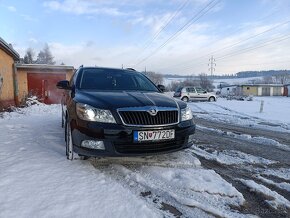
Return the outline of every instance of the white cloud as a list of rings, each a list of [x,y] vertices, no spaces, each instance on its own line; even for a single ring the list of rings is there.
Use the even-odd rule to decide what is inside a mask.
[[[127,63],[135,52],[136,52],[136,48],[128,46],[122,46],[111,48],[107,47],[105,48],[98,46],[90,41],[88,42],[84,42],[78,45],[66,45],[58,42],[54,42],[48,43],[53,55],[55,56],[55,61],[58,63],[64,62],[67,65],[72,65],[76,67],[81,65],[90,66],[98,66],[119,67],[123,64]]]
[[[208,73],[208,61],[212,51],[219,51],[213,54],[215,58],[234,53],[223,60],[217,60],[216,74],[233,73],[245,70],[257,70],[286,69],[290,69],[290,56],[288,51],[290,50],[290,39],[273,44],[243,53],[237,54],[240,50],[248,47],[257,46],[265,41],[277,38],[276,33],[281,31],[281,28],[261,36],[256,39],[252,39],[238,45],[222,50],[222,49],[265,30],[276,24],[269,25],[257,26],[250,28],[246,28],[236,34],[225,37],[217,35],[207,35],[207,28],[218,28],[209,23],[201,23],[192,26],[178,37],[143,63],[137,66],[134,66],[140,59],[150,54],[157,47],[149,48],[140,56],[139,55],[143,48],[141,46],[130,44],[125,44],[118,46],[101,47],[100,44],[93,41],[89,41],[76,45],[67,45],[57,42],[48,43],[58,64],[62,62],[68,65],[72,65],[76,67],[81,65],[98,66],[119,67],[123,64],[127,67],[134,67],[138,70],[144,70],[146,65],[147,70],[151,70],[163,73],[191,74],[193,73],[198,74],[202,72]],[[160,38],[153,44],[159,46],[165,40]],[[283,26],[282,31],[287,28]]]
[[[13,6],[8,6],[7,9],[12,12],[16,12],[18,10]]]
[[[34,17],[30,16],[32,15],[24,14],[20,14],[20,15],[23,19],[27,21],[31,21],[35,22],[39,20],[38,19]]]
[[[44,6],[52,10],[59,11],[61,11],[78,15],[82,15],[101,14],[113,16],[119,16],[128,15],[125,13],[120,11],[118,8],[114,7],[108,7],[104,6],[98,2],[91,1],[71,0],[66,0],[62,2],[56,1],[47,1],[43,3]]]
[[[29,38],[29,42],[31,43],[35,43],[33,44],[38,43],[38,40],[34,38]]]
[[[111,0],[66,0],[60,1],[53,0],[42,3],[46,8],[50,10],[78,15],[83,15],[89,19],[93,19],[98,15],[104,15],[116,17],[113,24],[119,27],[123,25],[126,33],[131,34],[128,38],[132,37],[133,41],[125,40],[120,40],[120,45],[100,46],[101,43],[96,41],[89,41],[79,44],[66,44],[57,41],[49,43],[53,54],[57,63],[63,62],[68,65],[72,65],[77,67],[83,64],[86,65],[98,66],[119,67],[123,64],[127,67],[132,67],[141,59],[149,55],[161,45],[194,15],[193,11],[197,11],[209,0],[200,0],[190,1],[190,7],[178,15],[174,20],[152,43],[149,47],[144,50],[144,43],[151,40],[153,37],[174,13],[177,8],[183,1],[168,1],[165,3],[175,7],[156,8],[158,9],[149,11],[144,8],[154,0],[140,0],[136,1],[126,0],[115,1]],[[150,58],[136,67],[139,70],[143,70],[146,65],[148,70],[158,71],[162,73],[171,73],[186,74],[208,72],[208,60],[213,53],[215,58],[237,52],[244,48],[258,45],[264,41],[274,39],[279,34],[286,34],[290,30],[288,25],[278,28],[274,31],[262,35],[235,46],[226,49],[222,49],[262,32],[276,25],[273,20],[268,22],[256,20],[255,22],[247,23],[230,24],[224,25],[218,18],[212,21],[202,22],[204,18],[193,24],[185,31],[157,52]],[[219,74],[226,73],[236,73],[237,71],[248,70],[290,69],[290,55],[288,54],[290,49],[290,39],[282,42],[267,46],[244,53],[230,55],[226,58],[222,60],[217,60],[216,72]],[[223,1],[212,13],[222,10],[225,4]],[[142,37],[135,40],[132,35],[134,34]],[[33,43],[33,37],[29,41]],[[153,2],[159,2],[159,0]]]

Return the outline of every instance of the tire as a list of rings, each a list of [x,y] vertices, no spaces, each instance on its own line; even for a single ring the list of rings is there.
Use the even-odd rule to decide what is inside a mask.
[[[215,98],[214,97],[210,97],[209,100],[209,102],[214,102],[215,100]]]
[[[65,133],[66,149],[66,155],[68,160],[73,160],[73,152],[74,154],[73,149],[72,138],[71,131],[70,122],[69,124],[68,119],[66,119]]]
[[[80,160],[86,160],[90,158],[89,156],[81,155],[79,155]]]
[[[189,101],[189,98],[185,96],[184,98],[183,96],[181,100],[187,102]]]

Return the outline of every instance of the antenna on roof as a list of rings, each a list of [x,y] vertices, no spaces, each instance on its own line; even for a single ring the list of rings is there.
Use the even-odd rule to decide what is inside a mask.
[[[82,68],[84,66],[82,65],[79,67]]]

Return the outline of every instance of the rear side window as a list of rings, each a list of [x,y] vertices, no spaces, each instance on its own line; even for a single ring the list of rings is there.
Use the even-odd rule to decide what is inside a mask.
[[[186,91],[191,93],[195,93],[195,89],[193,88],[186,88]]]

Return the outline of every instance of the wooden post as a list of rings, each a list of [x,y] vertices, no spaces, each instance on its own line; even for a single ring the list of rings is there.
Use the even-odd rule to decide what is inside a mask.
[[[264,112],[263,111],[264,104],[264,100],[262,100],[260,106],[260,113]]]

